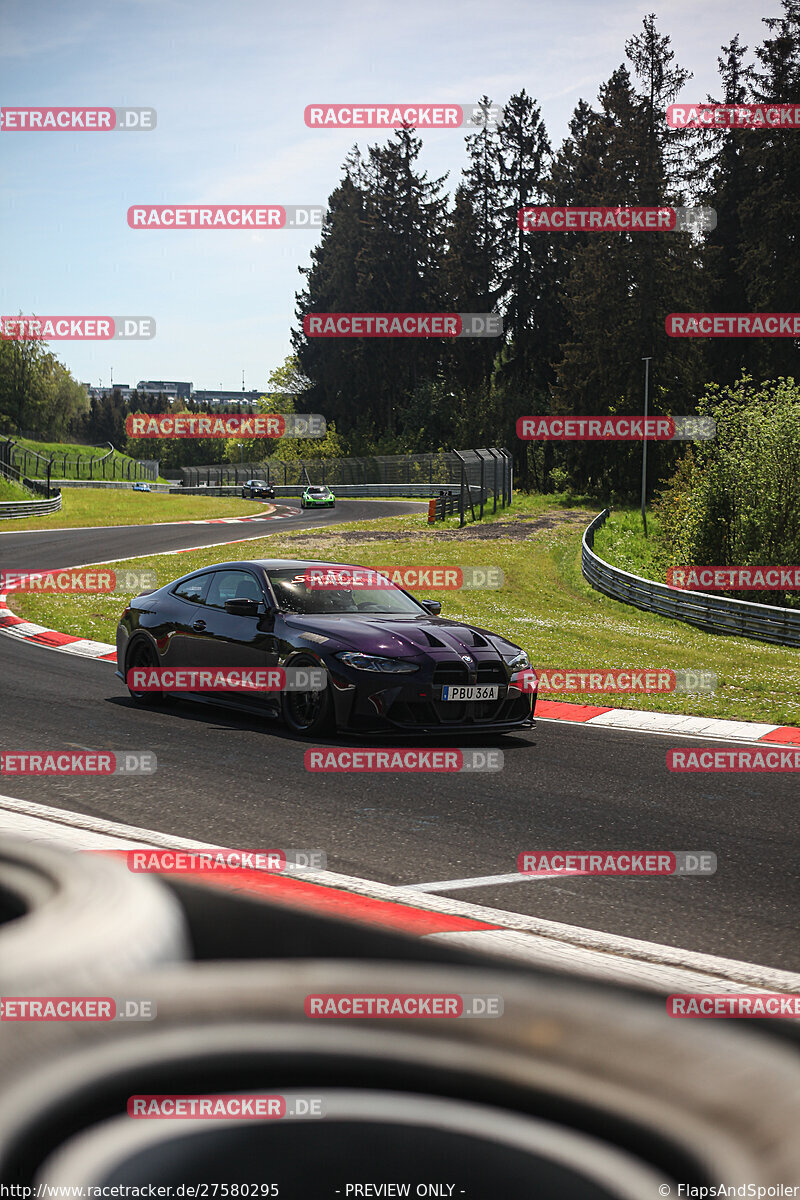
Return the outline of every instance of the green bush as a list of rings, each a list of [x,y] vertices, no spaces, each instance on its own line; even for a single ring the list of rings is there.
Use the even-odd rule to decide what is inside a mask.
[[[657,535],[666,565],[793,565],[800,562],[800,387],[790,378],[756,384],[745,374],[732,388],[709,384],[698,406],[699,413],[717,420],[717,438],[690,446],[654,507],[659,520]],[[796,593],[748,592],[731,595],[764,603],[800,606]]]

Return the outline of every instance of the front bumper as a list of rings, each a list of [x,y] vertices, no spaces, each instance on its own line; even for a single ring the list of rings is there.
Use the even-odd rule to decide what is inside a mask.
[[[533,723],[536,695],[515,685],[515,676],[500,685],[498,699],[475,701],[442,701],[441,683],[431,680],[424,682],[408,677],[388,677],[375,673],[370,680],[355,672],[344,679],[336,672],[331,679],[338,728],[361,732],[395,731],[418,734],[446,734],[452,732],[499,732],[530,727]]]

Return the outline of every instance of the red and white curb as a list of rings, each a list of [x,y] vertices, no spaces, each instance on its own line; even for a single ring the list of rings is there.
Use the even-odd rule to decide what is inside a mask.
[[[503,959],[523,960],[531,965],[659,993],[677,991],[746,992],[800,992],[800,974],[560,923],[509,911],[496,909],[329,871],[308,871],[301,878],[250,870],[233,876],[180,876],[186,879],[258,895],[270,901],[432,939]],[[120,852],[129,849],[224,849],[214,845],[6,796],[0,796],[0,832],[41,841],[55,841],[75,851]]]
[[[65,634],[24,620],[12,612],[7,606],[7,596],[0,593],[0,634],[30,643],[88,658],[98,659],[116,663],[116,648],[108,644]]]
[[[538,699],[535,714],[537,720],[575,722],[595,727],[611,728],[673,736],[753,743],[800,743],[800,727],[790,727],[758,722],[749,722],[638,710],[577,704]]]
[[[614,728],[634,732],[755,744],[800,744],[800,728],[763,723],[739,721],[567,703],[539,699],[535,711],[536,720],[579,723],[593,727]],[[72,636],[28,622],[14,614],[7,606],[7,596],[0,593],[0,633],[27,642],[83,657],[116,663],[116,651],[113,645]],[[168,553],[185,553],[206,547],[193,547]]]

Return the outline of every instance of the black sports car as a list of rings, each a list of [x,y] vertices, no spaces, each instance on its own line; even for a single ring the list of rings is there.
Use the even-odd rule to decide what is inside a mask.
[[[275,495],[274,487],[263,480],[253,479],[255,480],[248,480],[242,487],[241,494],[243,499],[265,498],[274,499]]]
[[[427,733],[451,731],[507,731],[531,725],[536,694],[526,690],[522,672],[531,678],[526,652],[500,635],[440,616],[441,604],[435,600],[419,600],[367,568],[311,561],[254,560],[223,563],[196,571],[157,590],[135,597],[124,612],[117,630],[117,674],[125,681],[132,667],[215,668],[324,667],[328,685],[320,691],[259,693],[258,703],[279,710],[293,732],[317,736],[336,727],[361,732],[387,730]],[[253,703],[229,692],[213,694],[215,699],[252,709]],[[129,691],[141,704],[160,699],[162,694]]]

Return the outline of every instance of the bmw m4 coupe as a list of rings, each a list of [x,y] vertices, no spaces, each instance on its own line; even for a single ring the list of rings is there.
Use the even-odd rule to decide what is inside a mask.
[[[442,616],[438,600],[418,600],[373,569],[318,561],[252,560],[223,563],[201,569],[131,600],[117,628],[117,675],[125,682],[132,668],[323,668],[325,686],[317,691],[258,692],[256,704],[280,714],[293,732],[315,737],[335,729],[364,733],[394,730],[411,733],[506,732],[532,725],[536,684],[525,651],[499,634]],[[214,693],[214,700],[253,710],[252,697],[245,704],[235,692]],[[139,703],[157,702],[169,693],[138,692],[129,686],[130,695]]]

